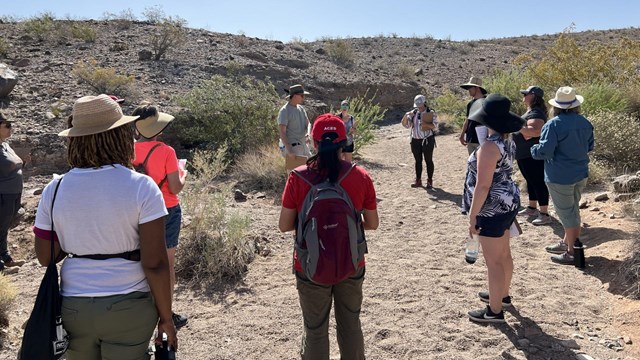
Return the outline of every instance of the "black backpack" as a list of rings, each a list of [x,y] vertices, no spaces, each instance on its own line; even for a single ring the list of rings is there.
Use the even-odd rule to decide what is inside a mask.
[[[134,165],[135,172],[136,171],[142,174],[148,175],[146,168],[146,165],[153,151],[157,148],[163,144],[156,144],[150,149],[143,162],[135,166]],[[161,188],[167,180],[167,176],[165,174],[165,177],[157,184],[159,188]]]

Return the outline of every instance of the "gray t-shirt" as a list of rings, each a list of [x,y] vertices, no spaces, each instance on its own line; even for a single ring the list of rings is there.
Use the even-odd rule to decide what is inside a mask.
[[[309,122],[305,109],[301,105],[293,106],[286,103],[280,110],[278,116],[278,125],[286,125],[287,127],[286,134],[287,138],[290,143],[304,143],[306,134],[307,134]]]
[[[23,186],[22,165],[23,165],[22,161],[11,148],[8,143],[4,142],[1,144],[0,155],[0,194],[18,194],[22,193]]]

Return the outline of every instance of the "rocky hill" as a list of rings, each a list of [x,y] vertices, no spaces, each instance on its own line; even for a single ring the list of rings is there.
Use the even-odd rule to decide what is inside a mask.
[[[22,23],[0,23],[0,37],[6,45],[6,58],[0,60],[18,73],[19,81],[14,90],[0,105],[17,122],[15,135],[9,140],[19,154],[31,154],[32,164],[25,171],[28,175],[47,174],[65,169],[64,142],[55,135],[67,125],[65,119],[75,98],[94,92],[88,86],[79,83],[71,71],[79,62],[93,60],[98,66],[115,69],[118,74],[134,76],[136,91],[118,95],[126,97],[125,113],[143,98],[158,103],[165,109],[171,108],[171,97],[186,92],[195,85],[215,74],[225,74],[231,70],[263,79],[269,77],[279,91],[295,83],[303,83],[312,94],[307,101],[308,108],[315,114],[339,103],[340,99],[364,93],[376,94],[378,103],[389,109],[407,109],[415,93],[424,92],[431,98],[448,89],[459,91],[458,86],[472,75],[486,77],[496,70],[511,67],[510,60],[520,53],[540,54],[555,40],[555,35],[511,38],[463,42],[424,38],[375,37],[339,39],[349,54],[346,62],[338,63],[330,54],[329,47],[335,45],[337,39],[328,39],[312,42],[294,42],[287,43],[186,28],[186,38],[162,60],[141,60],[139,52],[150,49],[150,37],[157,29],[157,25],[136,21],[125,27],[118,21],[88,21],[76,22],[96,30],[95,40],[89,42],[62,34],[45,40],[36,39],[26,31]],[[574,33],[579,42],[614,40],[624,36],[640,40],[640,30],[631,29]]]

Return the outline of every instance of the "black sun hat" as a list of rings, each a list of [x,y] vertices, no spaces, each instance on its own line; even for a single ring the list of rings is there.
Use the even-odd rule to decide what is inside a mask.
[[[505,134],[519,131],[525,123],[524,119],[510,111],[511,101],[503,95],[495,93],[489,95],[483,99],[479,99],[474,102],[470,110],[469,119],[477,122],[488,127],[499,133]]]

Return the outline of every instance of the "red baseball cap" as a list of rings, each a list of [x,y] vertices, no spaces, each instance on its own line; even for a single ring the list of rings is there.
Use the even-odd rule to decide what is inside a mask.
[[[121,102],[122,104],[125,100],[125,99],[117,97],[118,96],[112,95],[108,95],[111,99],[120,104]]]
[[[334,139],[332,135],[329,137],[333,143],[337,143],[346,140],[346,129],[344,123],[341,119],[334,115],[330,113],[326,113],[317,117],[313,124],[312,133],[312,138],[316,141],[321,141],[326,138],[328,134],[333,133],[338,136]]]

